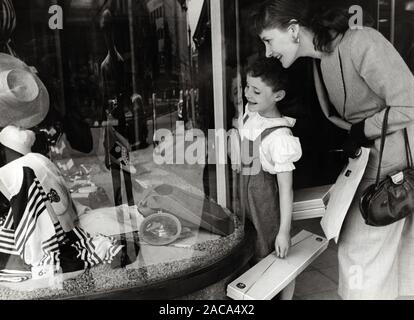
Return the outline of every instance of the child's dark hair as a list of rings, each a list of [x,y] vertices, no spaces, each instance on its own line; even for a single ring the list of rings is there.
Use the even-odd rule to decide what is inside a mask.
[[[273,58],[258,58],[249,65],[246,70],[246,75],[253,77],[259,78],[265,83],[272,88],[273,91],[276,92],[280,90],[286,90],[288,85],[288,78],[286,70],[284,69],[279,61]]]

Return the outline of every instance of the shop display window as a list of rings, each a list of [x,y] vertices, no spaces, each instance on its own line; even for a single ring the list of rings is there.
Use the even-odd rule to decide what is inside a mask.
[[[3,73],[18,66],[35,74],[47,90],[48,113],[39,124],[26,127],[34,132],[32,152],[11,162],[1,153],[0,183],[0,299],[49,299],[117,297],[119,292],[130,292],[138,298],[178,298],[223,279],[244,266],[252,255],[244,212],[240,177],[231,167],[228,139],[244,112],[246,101],[243,93],[246,66],[255,58],[264,56],[264,46],[252,32],[249,23],[249,13],[263,1],[231,0],[1,0],[0,22],[0,81]],[[297,119],[292,133],[300,139],[303,153],[294,173],[295,210],[298,218],[320,217],[325,208],[328,190],[346,163],[340,149],[346,133],[332,125],[322,114],[314,87],[311,59],[299,59],[288,71],[292,79],[286,100],[289,107],[287,116]],[[373,25],[392,41],[410,66],[413,58],[413,42],[406,30],[412,26],[411,14],[414,10],[413,1],[341,1],[316,0],[322,5],[360,5],[373,19]],[[21,137],[23,145],[32,138],[27,133],[11,129],[12,135]],[[215,267],[220,264],[232,269],[225,274]]]
[[[22,187],[2,197],[2,231],[18,234],[28,213],[31,229],[23,229],[23,244],[1,252],[0,299],[67,298],[101,295],[131,288],[139,288],[185,276],[223,259],[244,239],[244,222],[240,208],[237,213],[216,193],[219,182],[227,188],[230,184],[223,175],[220,179],[216,168],[220,165],[226,172],[226,156],[216,156],[216,151],[226,141],[215,139],[215,128],[227,129],[226,124],[217,120],[217,112],[224,113],[225,109],[214,106],[210,1],[146,0],[104,0],[40,1],[6,0],[6,4],[15,23],[6,35],[2,52],[24,62],[43,82],[49,94],[50,105],[47,117],[32,129],[37,135],[31,153],[12,165],[6,164],[7,176],[2,183],[15,183]],[[16,218],[17,208],[12,197],[16,194],[28,203],[22,217]],[[30,221],[32,212],[37,218]]]

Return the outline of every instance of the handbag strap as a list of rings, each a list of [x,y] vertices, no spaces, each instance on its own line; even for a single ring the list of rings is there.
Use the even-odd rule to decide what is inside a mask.
[[[377,175],[376,180],[376,189],[379,185],[380,181],[381,170],[381,166],[386,137],[388,124],[388,117],[390,109],[388,106],[385,112],[382,126],[381,137],[379,160]],[[409,141],[407,128],[404,128],[404,140],[406,152],[407,164],[409,168],[413,167],[413,162],[410,145]]]
[[[390,109],[388,106],[385,112],[382,126],[381,135],[381,140],[379,157],[379,161],[377,173],[376,182],[376,189],[379,185],[380,181],[381,170],[381,166],[383,154],[384,147],[385,145],[385,141],[388,123],[388,116]]]
[[[407,162],[408,167],[412,168],[413,166],[413,160],[412,156],[411,149],[408,136],[408,132],[407,128],[404,128],[404,137],[406,150]]]
[[[340,64],[339,64],[341,72],[342,82],[343,86],[344,98],[343,109],[343,113],[342,117],[345,118],[346,105],[347,101],[347,93],[345,79],[343,71],[343,67],[341,55],[339,45],[338,47],[338,56]]]

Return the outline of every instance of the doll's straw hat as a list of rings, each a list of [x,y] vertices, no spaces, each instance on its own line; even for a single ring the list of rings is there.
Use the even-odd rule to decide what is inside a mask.
[[[0,53],[0,127],[3,128],[9,125],[13,125],[19,127],[28,129],[38,125],[47,115],[49,108],[49,95],[46,88],[36,74],[32,73],[30,69],[25,63],[18,59],[4,53]]]

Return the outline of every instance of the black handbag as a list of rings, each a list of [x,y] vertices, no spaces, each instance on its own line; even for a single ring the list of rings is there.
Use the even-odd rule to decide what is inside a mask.
[[[385,112],[382,129],[381,140],[378,169],[377,173],[376,182],[365,190],[360,200],[360,210],[366,224],[372,226],[386,226],[404,218],[414,213],[414,174],[413,161],[408,136],[407,129],[404,129],[404,135],[407,163],[407,167],[403,170],[388,176],[381,181],[380,180],[381,165],[387,131],[389,106]]]

